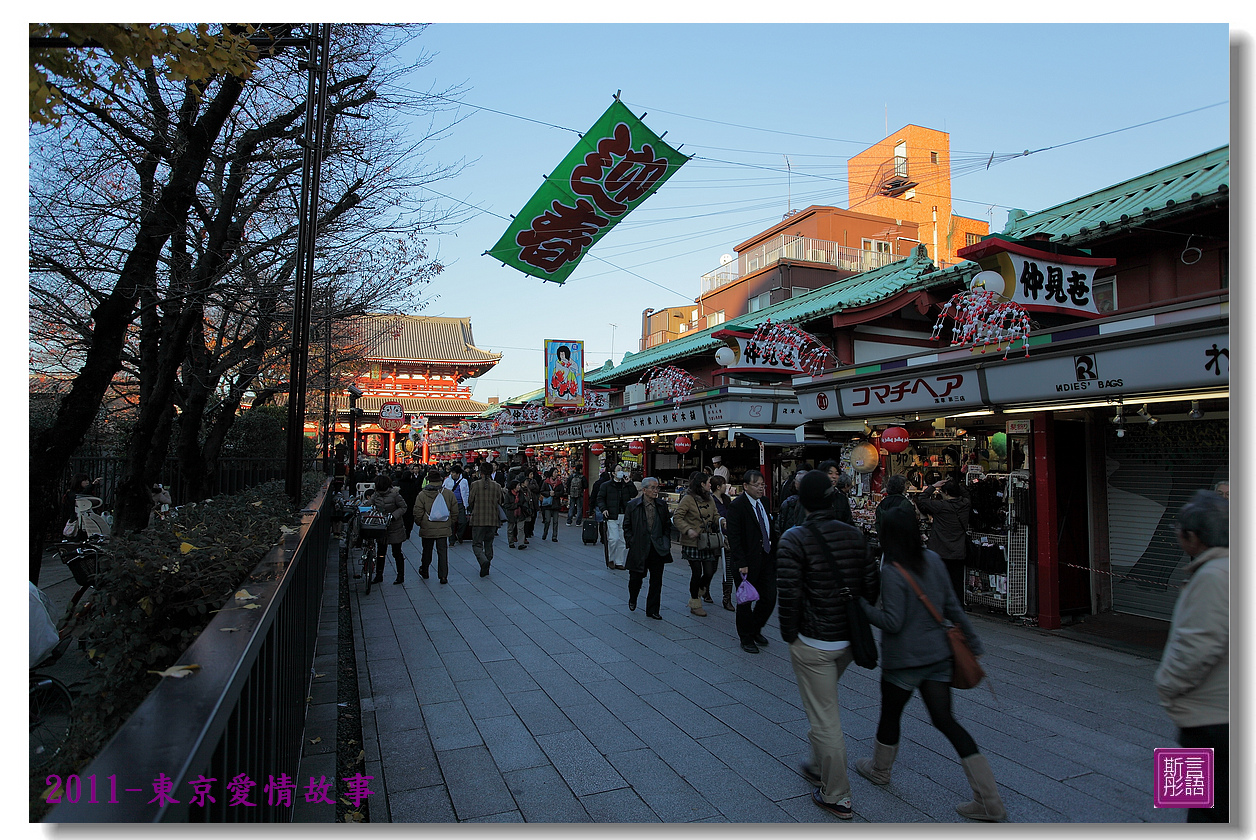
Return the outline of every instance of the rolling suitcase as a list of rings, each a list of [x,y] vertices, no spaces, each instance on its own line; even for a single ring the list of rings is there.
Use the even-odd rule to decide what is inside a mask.
[[[599,532],[598,527],[598,523],[592,519],[586,519],[582,525],[582,542],[585,544],[595,544],[598,540]]]

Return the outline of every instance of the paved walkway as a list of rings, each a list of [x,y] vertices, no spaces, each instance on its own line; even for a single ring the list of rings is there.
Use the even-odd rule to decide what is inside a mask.
[[[410,562],[405,586],[394,586],[391,559],[382,585],[364,597],[360,581],[350,581],[368,774],[376,777],[372,822],[740,822],[837,821],[810,801],[811,788],[795,768],[808,756],[808,725],[774,618],[765,631],[771,644],[757,657],[738,649],[731,614],[715,604],[702,619],[687,612],[688,565],[678,560],[665,570],[661,623],[626,609],[626,573],[606,570],[601,547],[581,545],[579,528],[560,526],[559,543],[534,541],[526,551],[508,550],[501,534],[490,576],[481,579],[469,543],[451,547],[449,585],[417,575],[418,537],[404,546]],[[1152,809],[1152,748],[1174,745],[1174,728],[1157,707],[1151,681],[1156,662],[991,618],[974,618],[989,654],[982,659],[998,695],[985,688],[953,694],[955,713],[990,760],[1012,822],[1181,822],[1182,812]],[[948,742],[932,728],[920,700],[910,702],[903,723],[903,744],[890,786],[876,787],[853,772],[854,759],[871,753],[879,702],[878,673],[851,666],[840,688],[856,820],[875,822],[964,822],[952,807],[970,797],[964,774]]]

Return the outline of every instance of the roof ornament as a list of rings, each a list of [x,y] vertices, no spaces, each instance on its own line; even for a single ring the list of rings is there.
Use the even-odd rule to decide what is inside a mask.
[[[798,361],[799,367],[812,376],[818,375],[827,368],[836,367],[837,360],[835,354],[815,337],[791,323],[773,322],[770,318],[759,324],[747,346],[779,348],[787,348]]]
[[[1029,355],[1027,336],[1031,328],[1029,316],[1021,306],[998,292],[987,289],[982,275],[994,274],[1002,287],[1002,277],[996,272],[980,272],[974,278],[971,289],[953,295],[943,307],[935,324],[931,339],[936,341],[940,338],[948,317],[954,320],[951,347],[980,343],[983,355],[989,345],[1003,346],[1005,360],[1014,343],[1020,340],[1026,356]]]

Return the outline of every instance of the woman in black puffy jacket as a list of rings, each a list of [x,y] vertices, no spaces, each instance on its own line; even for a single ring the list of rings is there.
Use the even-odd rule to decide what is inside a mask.
[[[812,796],[814,804],[842,819],[852,819],[850,786],[846,771],[846,756],[838,703],[838,680],[852,660],[846,599],[862,597],[875,600],[879,593],[879,573],[876,563],[868,554],[861,530],[835,518],[832,501],[833,485],[827,474],[814,470],[804,475],[799,485],[799,501],[808,513],[802,524],[789,529],[780,539],[777,557],[778,613],[782,640],[789,644],[790,658],[810,725],[811,760],[801,771],[817,787]]]

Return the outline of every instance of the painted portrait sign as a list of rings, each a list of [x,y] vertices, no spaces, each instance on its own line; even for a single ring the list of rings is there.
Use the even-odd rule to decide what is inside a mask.
[[[545,340],[545,406],[550,407],[582,407],[584,403],[584,383],[583,379],[584,361],[583,341],[559,340]]]

